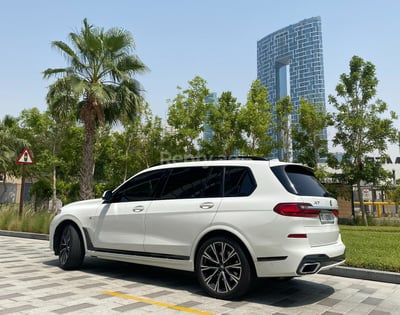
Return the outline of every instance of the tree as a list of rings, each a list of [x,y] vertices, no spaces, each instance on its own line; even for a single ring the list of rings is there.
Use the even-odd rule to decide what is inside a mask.
[[[218,103],[210,106],[207,118],[207,123],[212,132],[211,141],[202,140],[202,151],[208,156],[219,156],[217,155],[229,156],[234,155],[235,151],[239,150],[244,144],[244,139],[243,139],[239,121],[240,103],[237,103],[237,99],[232,96],[231,92],[223,92],[218,100]]]
[[[292,150],[291,127],[291,115],[293,111],[293,105],[289,96],[285,96],[277,101],[275,108],[276,120],[277,122],[275,126],[275,129],[277,136],[276,146],[278,150],[282,150],[281,159],[288,162],[292,160]]]
[[[48,202],[51,198],[53,194],[53,190],[51,184],[47,178],[39,178],[32,186],[30,190],[30,195],[34,201],[34,208],[36,212],[38,208],[39,207],[43,207],[45,202],[46,204],[47,202],[46,206],[48,206]]]
[[[75,122],[71,119],[60,121],[56,121],[49,111],[41,113],[37,108],[33,108],[21,111],[20,120],[21,134],[30,144],[30,148],[35,154],[35,164],[30,166],[31,174],[37,178],[41,178],[42,182],[46,179],[52,183],[52,206],[51,210],[55,210],[57,195],[57,169],[66,161],[61,159],[59,155],[61,151],[65,149],[64,145],[72,141],[71,137],[66,137],[67,131]]]
[[[15,162],[19,153],[21,152],[23,147],[29,145],[28,141],[18,135],[18,130],[20,129],[18,125],[19,119],[8,115],[6,115],[0,122],[0,174],[2,178],[3,184],[3,190],[0,196],[0,201],[2,201],[4,197],[7,193],[7,188],[6,181],[8,176],[14,176],[18,173],[17,166]]]
[[[115,174],[119,174],[117,181],[125,180],[135,173],[159,162],[164,146],[163,130],[161,120],[158,116],[153,117],[153,115],[147,103],[141,108],[140,115],[131,123],[124,123],[124,131],[114,133],[114,142],[112,147],[110,148],[112,157],[110,162],[111,168],[110,179],[115,179]]]
[[[106,31],[102,28],[91,26],[85,18],[80,32],[68,34],[72,43],[72,47],[61,41],[53,41],[52,46],[60,51],[65,56],[69,66],[65,68],[49,68],[43,72],[44,78],[61,76],[48,88],[47,101],[51,111],[58,116],[62,116],[74,111],[78,120],[82,121],[84,128],[84,137],[82,153],[82,160],[80,178],[80,199],[92,198],[93,194],[94,150],[96,129],[98,125],[106,123],[111,124],[115,123],[123,117],[131,119],[135,116],[137,107],[142,101],[140,84],[133,76],[147,69],[137,56],[131,54],[135,47],[132,35],[128,32],[119,28],[112,28]]]
[[[198,152],[198,141],[199,137],[204,130],[204,126],[208,107],[206,102],[206,98],[209,94],[206,81],[197,75],[195,78],[188,82],[189,83],[189,87],[178,94],[172,101],[170,107],[169,105],[167,123],[173,128],[167,136],[169,144],[168,149],[169,152],[165,152],[164,155],[168,155],[169,158],[178,156],[182,158],[186,156],[196,156]],[[182,88],[178,86],[178,90],[181,92]]]
[[[387,104],[381,100],[376,98],[376,90],[378,82],[375,72],[375,66],[370,62],[365,61],[357,56],[353,56],[349,64],[350,71],[348,75],[344,73],[340,76],[340,81],[336,88],[337,97],[329,95],[329,102],[338,110],[334,115],[334,125],[337,131],[333,139],[333,146],[342,146],[344,153],[341,162],[333,161],[332,165],[338,167],[342,170],[342,177],[348,183],[357,185],[357,190],[364,223],[368,225],[362,197],[361,182],[373,183],[392,175],[382,170],[381,163],[370,156],[377,153],[379,157],[385,157],[388,142],[395,142],[398,137],[398,132],[393,125],[393,121],[397,118],[394,112],[390,112],[388,119],[380,116],[387,111]]]
[[[240,109],[239,118],[241,128],[245,134],[245,142],[241,153],[248,155],[269,156],[272,150],[272,144],[271,146],[272,139],[268,132],[272,125],[272,119],[271,106],[267,101],[267,95],[268,95],[266,87],[262,86],[260,80],[254,80],[251,85],[250,91],[248,92],[246,104]]]
[[[307,165],[318,170],[318,162],[320,158],[328,157],[328,146],[327,139],[324,139],[323,135],[323,131],[327,126],[331,125],[331,115],[325,112],[322,104],[315,104],[302,98],[300,102],[298,113],[299,122],[298,126],[292,126],[293,147],[297,161]]]
[[[163,133],[162,122],[161,118],[153,115],[147,103],[143,110],[143,114],[140,122],[138,126],[139,131],[135,146],[136,146],[136,158],[139,163],[139,170],[146,168],[156,163],[160,162],[162,152],[164,148],[164,138]]]

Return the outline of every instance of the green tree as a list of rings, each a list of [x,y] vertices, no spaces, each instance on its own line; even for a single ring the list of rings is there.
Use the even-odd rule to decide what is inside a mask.
[[[79,181],[80,175],[77,171],[77,166],[81,164],[82,158],[82,150],[81,148],[83,140],[83,127],[75,124],[69,121],[64,121],[57,126],[63,128],[60,132],[59,142],[56,147],[56,152],[57,162],[56,166],[57,170],[57,196],[65,203],[78,200],[80,199],[79,194]]]
[[[29,166],[29,173],[36,178],[40,178],[40,183],[36,185],[34,190],[44,182],[45,178],[50,182],[52,170],[54,172],[53,182],[54,194],[54,200],[56,196],[56,178],[55,173],[56,157],[54,153],[55,145],[60,141],[59,136],[54,134],[53,132],[56,125],[49,114],[50,113],[41,113],[38,108],[26,109],[21,112],[20,118],[21,134],[30,144],[29,149],[35,157],[35,163]],[[40,200],[40,195],[36,197]],[[37,205],[35,202],[35,210]]]
[[[277,101],[275,108],[276,119],[275,130],[277,135],[276,144],[275,144],[277,149],[282,151],[282,155],[281,157],[283,161],[292,161],[292,148],[291,129],[291,125],[292,115],[294,107],[289,96],[285,96]]]
[[[164,146],[163,130],[161,118],[153,115],[147,103],[141,108],[140,116],[138,115],[135,121],[124,125],[125,131],[117,135],[117,146],[121,149],[121,153],[119,157],[122,163],[118,163],[124,168],[119,171],[123,174],[123,181],[135,173],[159,162]],[[114,168],[118,168],[117,164]]]
[[[34,206],[35,212],[38,208],[39,207],[43,207],[45,203],[47,203],[52,197],[53,191],[52,186],[48,179],[49,178],[39,178],[32,186],[30,190],[30,196],[33,197],[34,202]]]
[[[305,164],[318,170],[318,162],[320,158],[328,157],[328,145],[327,140],[322,137],[324,128],[325,129],[332,124],[331,114],[325,112],[322,104],[315,104],[302,98],[299,105],[298,116],[299,122],[298,126],[293,126],[292,131],[293,143],[293,147],[296,157],[297,162]]]
[[[199,138],[204,130],[204,127],[208,106],[206,102],[206,98],[209,94],[206,81],[197,75],[195,78],[188,82],[190,87],[182,91],[182,87],[177,87],[180,93],[172,100],[168,110],[167,122],[172,129],[167,136],[168,146],[168,152],[164,152],[163,157],[169,159],[177,157],[182,158],[186,156],[196,156],[198,152],[198,144]]]
[[[341,146],[345,152],[341,161],[331,161],[331,165],[339,167],[342,171],[343,180],[351,184],[356,184],[364,223],[368,225],[362,197],[361,183],[375,183],[392,175],[383,170],[380,162],[370,158],[371,154],[376,154],[380,157],[384,157],[386,153],[388,142],[395,142],[398,137],[398,131],[394,128],[393,123],[397,118],[394,112],[390,112],[388,119],[380,116],[387,111],[387,104],[381,100],[376,98],[376,90],[378,83],[374,65],[357,56],[353,56],[349,64],[349,74],[343,73],[340,77],[340,81],[336,88],[337,97],[330,95],[328,100],[338,110],[334,115],[334,125],[337,131],[333,139],[334,146]]]
[[[108,168],[110,167],[111,162],[116,155],[116,152],[110,152],[109,149],[112,144],[112,126],[108,125],[101,125],[96,129],[95,142],[94,158],[95,162],[94,173],[94,194],[95,198],[101,197],[107,185],[107,180],[105,174],[109,172]]]
[[[5,194],[7,194],[7,187],[6,183],[7,177],[12,176],[16,176],[18,173],[18,168],[16,164],[16,160],[18,156],[22,150],[24,146],[28,146],[29,144],[27,140],[19,136],[19,119],[11,116],[7,114],[0,122],[0,174],[2,178],[3,184],[3,191],[0,197],[0,201],[3,200]]]
[[[147,103],[143,112],[142,118],[138,126],[139,130],[138,136],[136,140],[135,151],[136,159],[140,162],[138,171],[160,162],[162,152],[164,151],[165,144],[163,132],[162,122],[161,118],[153,115]]]
[[[136,158],[135,146],[135,142],[138,136],[138,124],[140,123],[140,119],[138,117],[131,123],[124,125],[124,129],[113,132],[111,136],[111,144],[106,148],[105,157],[100,158],[105,162],[107,166],[104,170],[104,178],[106,182],[106,189],[112,189],[132,175],[139,169],[139,164]]]
[[[250,90],[247,95],[247,103],[240,109],[239,118],[241,128],[245,134],[245,142],[241,152],[246,155],[269,156],[272,150],[272,139],[268,132],[272,125],[272,119],[271,106],[267,101],[267,97],[268,95],[266,87],[262,86],[260,80],[254,80],[251,85]]]
[[[155,116],[154,117],[147,103],[141,106],[136,118],[132,121],[123,121],[123,128],[115,130],[108,135],[106,133],[102,136],[101,145],[97,151],[96,158],[96,169],[95,178],[96,182],[95,187],[97,195],[101,194],[105,189],[112,189],[139,171],[150,166],[160,162],[160,157],[164,147],[163,130],[160,117]]]
[[[137,107],[142,101],[140,84],[133,76],[147,69],[137,56],[131,54],[135,47],[132,35],[125,30],[118,28],[112,28],[106,31],[102,28],[91,26],[85,18],[80,32],[68,34],[73,47],[62,41],[53,41],[52,46],[60,51],[66,58],[69,67],[63,68],[49,68],[43,72],[44,78],[59,77],[49,88],[47,99],[51,111],[59,117],[74,112],[77,118],[82,121],[84,128],[84,135],[80,176],[80,199],[87,199],[93,197],[94,152],[96,129],[98,125],[104,123],[112,124],[118,121],[123,117],[132,119],[135,115]]]
[[[202,140],[202,151],[209,156],[219,156],[217,155],[229,156],[234,155],[240,148],[244,146],[244,140],[242,136],[239,119],[240,107],[240,103],[238,103],[236,98],[232,96],[231,92],[223,92],[218,100],[218,103],[210,106],[207,118],[207,123],[212,131],[212,136],[211,141]]]

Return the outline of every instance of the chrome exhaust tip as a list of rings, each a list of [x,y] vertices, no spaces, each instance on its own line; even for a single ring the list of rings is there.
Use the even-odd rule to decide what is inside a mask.
[[[316,273],[319,269],[321,265],[319,262],[315,262],[313,263],[307,263],[303,264],[301,268],[300,269],[300,274],[312,274]]]

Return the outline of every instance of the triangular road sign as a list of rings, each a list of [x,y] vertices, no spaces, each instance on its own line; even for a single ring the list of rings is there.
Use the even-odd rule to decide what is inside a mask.
[[[20,155],[16,161],[17,164],[33,164],[34,162],[30,153],[28,149],[29,148],[24,148],[23,152]]]

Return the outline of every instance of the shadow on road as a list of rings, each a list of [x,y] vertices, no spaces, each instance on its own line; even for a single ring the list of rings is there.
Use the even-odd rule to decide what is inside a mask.
[[[125,280],[142,284],[158,286],[166,289],[183,290],[198,295],[207,296],[198,283],[194,273],[134,264],[121,262],[111,261],[93,258],[86,258],[80,270],[83,273],[91,274],[108,278]],[[247,302],[282,307],[292,307],[308,305],[320,302],[334,293],[334,289],[331,286],[307,280],[307,276],[290,280],[270,279],[260,279],[256,280],[252,289],[248,294],[239,301],[234,301],[231,303],[240,303]],[[44,264],[58,268],[58,262],[55,258],[54,260],[45,261]],[[124,291],[125,287],[120,290]]]

